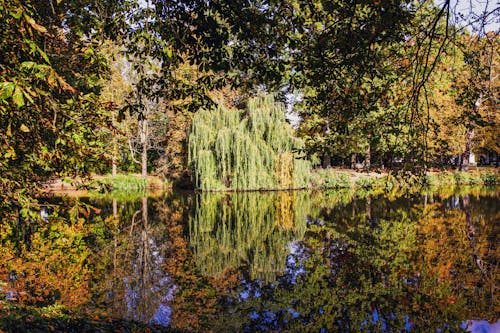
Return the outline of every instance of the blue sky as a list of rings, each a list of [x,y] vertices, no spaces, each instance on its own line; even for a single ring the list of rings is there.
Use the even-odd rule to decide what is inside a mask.
[[[461,24],[462,25],[466,25],[469,31],[477,32],[500,31],[500,2],[497,0],[451,0],[450,5],[452,16],[452,22]],[[480,16],[485,13],[490,13],[485,18],[485,20],[481,20]],[[445,2],[442,0],[437,0],[438,5]],[[484,26],[484,30],[482,30],[482,26]]]

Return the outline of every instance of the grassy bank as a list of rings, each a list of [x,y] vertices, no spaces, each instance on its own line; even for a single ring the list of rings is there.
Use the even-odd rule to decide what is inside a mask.
[[[112,191],[120,191],[124,192],[131,191],[135,192],[139,191],[156,190],[162,190],[171,186],[160,178],[155,176],[149,176],[145,178],[138,174],[119,174],[115,176],[107,174],[109,175],[91,175],[89,179],[71,178],[73,179],[56,179],[44,186],[47,191],[56,193],[70,191],[92,191],[102,193],[106,193]]]
[[[303,188],[314,189],[326,189],[359,188],[365,189],[376,188],[382,188],[391,189],[397,187],[419,187],[426,186],[433,187],[459,185],[491,185],[500,184],[500,172],[496,169],[477,169],[466,172],[462,171],[443,171],[431,172],[425,175],[417,175],[407,172],[359,172],[347,169],[327,168],[329,169],[319,169],[313,170],[307,178],[302,180]],[[104,193],[112,191],[117,191],[126,192],[131,191],[136,192],[151,189],[161,190],[170,187],[168,183],[157,177],[151,176],[145,179],[139,175],[131,174],[122,174],[115,176],[108,175],[96,177],[91,184],[91,188],[99,192]],[[271,190],[265,188],[261,190]]]
[[[374,172],[366,173],[343,169],[318,169],[313,171],[311,175],[311,188],[316,189],[362,188],[374,188],[381,187],[389,189],[396,187],[413,186],[439,186],[462,185],[489,185],[500,184],[500,174],[498,170],[490,169],[475,170],[467,172],[459,171],[448,171],[432,172],[425,175],[416,175],[409,173],[376,173]]]
[[[115,176],[109,175],[105,175],[96,177],[91,184],[91,188],[96,188],[104,192],[111,190],[130,191],[137,191],[151,189],[163,189],[167,186],[165,182],[158,177],[154,176],[148,176],[145,178],[140,175],[136,174],[119,174]]]
[[[356,188],[360,189],[381,188],[389,189],[405,187],[433,187],[459,185],[491,185],[500,184],[500,173],[498,169],[487,168],[473,170],[468,172],[458,171],[443,171],[431,172],[426,175],[417,175],[409,173],[395,172],[360,172],[348,169],[329,168],[312,170],[302,181],[303,185],[302,189],[316,189],[314,190]],[[142,177],[136,174],[120,174],[116,176],[108,175],[94,175],[91,181],[82,186],[80,181],[55,181],[46,188],[51,192],[58,193],[75,192],[83,188],[86,193],[90,192],[104,194],[118,191],[127,197],[132,192],[135,196],[153,191],[158,192],[172,187],[170,182],[155,176]],[[285,190],[293,188],[263,188],[260,190]]]

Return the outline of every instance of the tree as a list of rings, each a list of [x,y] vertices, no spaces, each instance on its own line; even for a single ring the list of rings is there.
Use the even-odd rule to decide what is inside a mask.
[[[461,78],[463,81],[459,81],[457,104],[464,108],[462,115],[464,120],[466,129],[465,134],[465,144],[459,169],[467,171],[469,163],[474,150],[474,144],[477,126],[483,127],[488,124],[489,119],[492,123],[489,125],[497,126],[494,122],[494,118],[490,116],[496,114],[497,102],[499,97],[498,90],[499,45],[499,35],[492,33],[484,37],[474,36],[465,39],[463,43],[463,60],[465,63],[466,76]]]
[[[0,195],[1,207],[22,206],[28,203],[26,195],[34,194],[41,183],[53,176],[85,174],[94,166],[101,164],[101,142],[95,140],[93,133],[104,121],[98,99],[99,87],[99,77],[105,75],[107,66],[97,47],[98,40],[91,37],[90,32],[101,33],[102,24],[91,29],[84,20],[80,22],[81,14],[91,21],[103,19],[98,12],[89,12],[77,1],[65,1],[61,3],[7,0],[0,7],[0,25],[4,35],[0,49],[0,116],[0,182],[5,190]],[[110,9],[116,2],[102,3],[102,8]]]
[[[456,38],[453,44],[447,45],[440,57],[440,62],[436,67],[435,72],[429,77],[428,100],[429,114],[432,130],[428,136],[430,157],[437,162],[448,164],[453,160],[458,168],[466,170],[469,162],[474,160],[473,155],[480,153],[487,155],[498,151],[495,141],[490,139],[498,130],[495,108],[498,98],[496,91],[498,84],[496,77],[498,70],[498,38],[493,34],[483,37],[463,34],[461,38]]]
[[[110,124],[109,128],[103,128],[102,141],[111,143],[111,151],[106,151],[110,157],[112,165],[112,175],[116,176],[119,164],[125,159],[119,157],[127,154],[129,147],[127,140],[127,136],[131,130],[132,124],[120,118],[120,110],[126,106],[127,98],[131,93],[132,85],[127,74],[130,70],[130,64],[123,55],[123,47],[120,42],[107,41],[107,46],[105,49],[105,56],[110,65],[110,76],[104,79],[102,83],[103,87],[100,93],[100,97],[107,106],[108,112],[106,116]]]
[[[128,98],[128,106],[135,111],[136,121],[132,122],[129,119],[129,134],[127,138],[130,150],[132,160],[140,165],[141,169],[141,175],[145,178],[148,174],[148,152],[153,149],[158,150],[162,149],[157,145],[164,140],[166,125],[166,120],[165,107],[160,96],[160,92],[155,82],[156,78],[149,78],[143,77],[132,84],[134,88]],[[135,158],[138,151],[140,154],[140,161]],[[151,70],[146,75],[155,75]],[[144,84],[149,87],[144,89]],[[147,88],[148,93],[144,92]],[[132,118],[135,115],[131,114]]]
[[[273,96],[268,95],[250,99],[246,110],[242,111],[228,108],[221,101],[219,107],[215,110],[201,110],[195,115],[189,137],[189,160],[196,188],[203,190],[234,189],[241,190],[276,189],[304,188],[309,185],[310,163],[295,152],[301,148],[302,141],[294,137],[292,128],[285,121],[283,105],[275,102]]]

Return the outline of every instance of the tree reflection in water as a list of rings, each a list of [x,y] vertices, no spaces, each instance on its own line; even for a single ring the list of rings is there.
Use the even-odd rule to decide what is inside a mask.
[[[168,245],[164,241],[166,235],[163,223],[150,219],[149,214],[148,199],[143,197],[135,204],[130,206],[130,203],[121,205],[119,213],[117,203],[113,200],[113,214],[108,220],[113,226],[114,232],[112,245],[105,247],[104,257],[112,259],[112,269],[102,272],[106,277],[105,291],[97,289],[104,287],[97,280],[95,292],[107,296],[100,300],[99,307],[110,306],[111,314],[115,317],[157,324],[166,325],[170,324],[171,309],[168,304],[172,299],[176,288],[167,272],[163,269]]]
[[[57,305],[88,315],[99,314],[160,324],[183,330],[208,332],[283,331],[345,332],[460,331],[479,329],[498,321],[498,242],[500,214],[498,188],[443,189],[422,194],[414,192],[348,191],[306,192],[167,194],[159,198],[119,200],[54,200],[48,203],[54,212],[46,221],[35,224],[4,220],[0,229],[0,291],[19,303],[38,306]]]
[[[245,268],[248,278],[262,280],[266,282],[273,282],[277,275],[282,272],[285,267],[290,242],[303,237],[305,231],[308,200],[305,200],[306,192],[272,192],[270,193],[202,193],[196,197],[195,209],[189,222],[189,233],[190,243],[194,253],[196,264],[203,274],[214,277],[222,277],[226,271]]]
[[[225,308],[215,331],[266,331],[270,330],[344,332],[358,331],[385,332],[416,331],[463,331],[467,328],[466,319],[487,319],[493,322],[498,320],[495,283],[497,264],[496,238],[499,218],[498,193],[453,194],[441,193],[430,197],[412,196],[388,200],[382,196],[367,196],[358,192],[358,197],[346,204],[349,193],[329,192],[317,193],[311,197],[307,230],[304,239],[293,246],[287,260],[287,267],[273,284],[243,278],[241,282],[225,300]],[[449,200],[456,201],[457,196],[463,205],[451,210],[445,206]],[[471,237],[471,221],[483,230],[474,232],[475,238]],[[476,201],[467,200],[475,195]]]

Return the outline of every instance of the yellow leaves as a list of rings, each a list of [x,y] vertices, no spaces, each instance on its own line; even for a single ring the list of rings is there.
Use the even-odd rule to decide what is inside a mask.
[[[24,124],[23,123],[20,127],[20,129],[21,131],[26,133],[30,132],[30,129]]]
[[[51,71],[47,77],[47,84],[52,87],[55,87],[56,85],[56,76],[57,74],[55,72]]]
[[[11,159],[13,160],[17,158],[17,156],[15,150],[14,151],[13,147],[8,147],[7,151],[4,155],[4,158]]]

